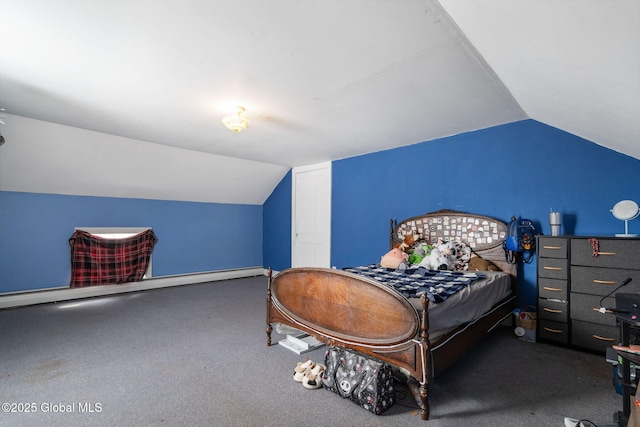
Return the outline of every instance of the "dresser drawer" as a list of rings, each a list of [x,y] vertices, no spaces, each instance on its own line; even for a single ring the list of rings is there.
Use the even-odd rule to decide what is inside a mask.
[[[603,325],[616,326],[616,318],[614,314],[610,313],[601,313],[599,312],[601,296],[599,296],[576,293],[571,292],[570,296],[571,300],[570,314],[572,319],[584,321]],[[603,304],[606,307],[615,307],[615,300],[612,296],[604,299]]]
[[[567,280],[552,279],[540,277],[538,280],[538,297],[543,298],[558,299],[566,301],[568,293],[567,284]]]
[[[633,293],[640,293],[640,270],[622,269],[610,269],[591,267],[571,266],[571,288],[573,292],[587,293],[604,296],[613,291],[627,278],[632,278],[632,282],[621,288],[616,292]],[[638,254],[639,259],[638,263],[640,263],[640,254]]]
[[[538,302],[539,306],[538,311],[538,318],[543,319],[551,320],[559,322],[567,322],[569,317],[568,312],[568,306],[565,302],[555,301],[544,299],[539,299]]]
[[[568,269],[569,264],[567,259],[545,258],[538,257],[538,275],[541,277],[556,279],[561,279],[566,280],[568,277]]]
[[[594,324],[580,321],[573,321],[572,324],[571,341],[573,345],[601,352],[605,352],[606,348],[619,343],[619,328],[615,326],[610,326]]]
[[[558,342],[565,344],[569,344],[569,337],[568,324],[566,323],[550,321],[551,320],[542,319],[539,323],[539,335],[538,335],[540,339],[550,340]]]
[[[539,257],[552,258],[558,258],[567,259],[568,250],[568,241],[566,238],[544,237],[538,237],[538,253]]]
[[[575,238],[571,240],[571,264],[576,265],[612,268],[635,269],[640,269],[640,262],[638,262],[640,255],[640,239],[614,239],[598,238],[599,246],[598,256],[594,257],[591,242],[586,238]]]

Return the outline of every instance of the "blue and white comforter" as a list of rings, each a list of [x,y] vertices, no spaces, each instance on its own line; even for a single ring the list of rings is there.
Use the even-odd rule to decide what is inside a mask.
[[[379,282],[393,287],[407,298],[420,297],[426,293],[427,298],[434,303],[442,302],[475,281],[486,277],[483,273],[440,270],[429,270],[422,267],[413,269],[399,270],[381,267],[375,263],[371,265],[348,268],[342,270],[370,278]]]

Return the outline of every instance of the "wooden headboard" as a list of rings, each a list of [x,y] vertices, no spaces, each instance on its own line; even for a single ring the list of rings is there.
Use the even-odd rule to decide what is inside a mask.
[[[394,220],[391,220],[390,231],[390,248],[401,242],[407,234],[415,234],[418,239],[434,243],[441,239],[445,241],[462,241],[467,243],[477,255],[496,264],[500,270],[511,274],[513,284],[517,278],[517,270],[516,265],[508,263],[502,246],[507,234],[507,224],[497,219],[485,216],[449,210],[442,210],[406,219],[396,224]]]

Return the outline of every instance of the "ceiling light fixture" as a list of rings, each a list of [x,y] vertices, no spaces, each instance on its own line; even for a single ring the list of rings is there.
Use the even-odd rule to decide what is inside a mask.
[[[249,126],[250,121],[241,115],[245,112],[245,107],[238,107],[238,111],[237,111],[236,115],[225,116],[222,120],[223,125],[230,130],[237,133],[245,129]]]

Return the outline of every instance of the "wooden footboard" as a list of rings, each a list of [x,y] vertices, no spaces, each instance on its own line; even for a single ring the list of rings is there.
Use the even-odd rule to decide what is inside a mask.
[[[361,276],[334,269],[310,268],[296,268],[283,271],[273,279],[270,271],[267,295],[267,344],[271,345],[272,322],[279,322],[307,332],[326,344],[348,348],[384,361],[404,369],[420,382],[420,395],[422,402],[422,417],[425,421],[429,417],[428,394],[429,366],[428,314],[426,297],[422,298],[423,309],[421,317],[408,300],[391,288]]]

